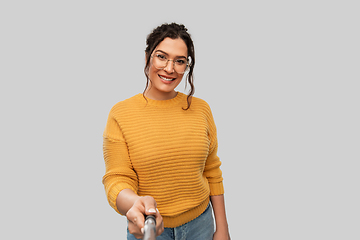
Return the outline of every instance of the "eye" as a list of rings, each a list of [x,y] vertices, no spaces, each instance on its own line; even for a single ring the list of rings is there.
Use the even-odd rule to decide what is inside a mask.
[[[174,62],[178,65],[182,65],[186,64],[186,61],[182,59],[179,59]]]
[[[159,60],[164,61],[166,61],[167,60],[166,56],[165,56],[161,54],[156,54],[156,56]]]

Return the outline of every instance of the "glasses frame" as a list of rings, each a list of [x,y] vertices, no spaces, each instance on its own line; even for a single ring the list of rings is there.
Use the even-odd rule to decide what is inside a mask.
[[[155,52],[155,54],[151,56],[152,63],[151,61],[151,63],[156,69],[161,70],[167,67],[169,61],[172,61],[173,63],[173,67],[174,71],[175,71],[180,74],[184,74],[188,69],[189,65],[189,60],[187,57],[186,62],[186,66],[184,72],[180,72],[176,71],[175,67],[175,63],[174,59],[170,59],[166,58],[166,63],[164,67],[163,68],[159,68],[154,65],[153,60],[153,59],[156,54]]]

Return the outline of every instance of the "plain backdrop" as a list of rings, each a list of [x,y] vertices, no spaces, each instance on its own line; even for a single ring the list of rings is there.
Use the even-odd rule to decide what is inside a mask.
[[[126,219],[115,212],[108,204],[101,180],[105,170],[102,152],[102,135],[109,111],[114,104],[143,91],[145,86],[144,55],[146,37],[158,24],[174,22],[185,24],[193,38],[196,50],[195,95],[207,101],[211,106],[217,127],[219,140],[219,155],[222,160],[226,205],[231,236],[233,240],[287,239],[360,239],[359,176],[360,145],[359,88],[360,25],[358,1],[341,0],[283,1],[95,1],[91,0],[35,1],[5,1],[0,2],[0,79],[1,133],[0,170],[1,198],[0,211],[1,239],[126,239]],[[180,84],[177,90],[186,93],[185,84]]]

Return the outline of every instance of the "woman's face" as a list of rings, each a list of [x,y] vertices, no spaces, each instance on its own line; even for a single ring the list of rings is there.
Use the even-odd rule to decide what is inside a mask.
[[[150,58],[149,77],[150,78],[149,87],[147,88],[146,95],[150,98],[157,100],[163,100],[170,99],[176,96],[176,92],[175,89],[179,84],[182,80],[184,73],[178,73],[174,68],[174,61],[182,61],[187,59],[187,47],[184,41],[180,38],[176,39],[166,38],[161,42],[160,42],[153,52],[152,54],[152,58]],[[154,61],[157,60],[153,58],[160,58],[164,59],[164,57],[169,60],[164,68],[161,69],[154,67]]]

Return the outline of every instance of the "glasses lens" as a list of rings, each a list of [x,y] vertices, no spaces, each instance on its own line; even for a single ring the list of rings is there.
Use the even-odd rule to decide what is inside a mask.
[[[158,69],[162,69],[166,67],[168,59],[167,61],[167,58],[163,55],[159,54],[155,54],[153,57],[153,63],[154,67]]]
[[[164,69],[167,65],[169,60],[164,55],[160,54],[155,54],[153,57],[153,66],[158,69]],[[174,60],[170,60],[173,64],[174,69],[176,72],[181,74],[185,72],[188,64],[186,59],[178,59]]]
[[[175,71],[181,74],[185,72],[187,67],[187,61],[184,59],[179,59],[174,61],[174,65]]]

